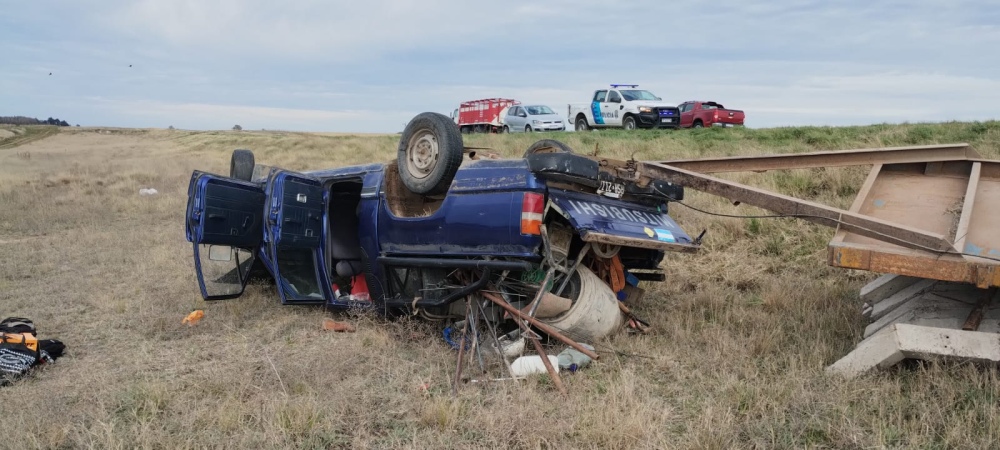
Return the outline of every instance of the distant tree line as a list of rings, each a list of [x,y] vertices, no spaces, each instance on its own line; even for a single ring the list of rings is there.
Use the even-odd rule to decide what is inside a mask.
[[[71,126],[65,120],[49,117],[48,119],[44,120],[22,116],[0,116],[0,124],[23,125],[46,125],[67,126]]]

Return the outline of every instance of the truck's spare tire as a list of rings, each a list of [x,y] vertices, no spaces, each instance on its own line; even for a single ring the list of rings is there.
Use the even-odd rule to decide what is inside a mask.
[[[408,189],[415,193],[425,195],[433,195],[446,193],[463,159],[463,141],[458,129],[451,119],[439,113],[425,112],[414,117],[405,127],[400,140],[397,159],[401,180]]]
[[[244,181],[251,181],[255,165],[254,153],[250,150],[242,149],[237,149],[233,151],[231,158],[230,177],[232,178]]]
[[[544,139],[538,141],[533,144],[524,152],[524,158],[537,153],[574,153],[572,149],[567,145],[559,141],[550,139]]]

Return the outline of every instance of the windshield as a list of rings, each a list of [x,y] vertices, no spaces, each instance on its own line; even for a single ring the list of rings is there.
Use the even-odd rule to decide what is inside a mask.
[[[620,90],[621,95],[626,101],[645,100],[659,100],[661,99],[650,92],[646,90]]]
[[[526,106],[525,108],[529,115],[538,115],[551,114],[555,114],[553,110],[546,106],[542,105],[543,106]]]

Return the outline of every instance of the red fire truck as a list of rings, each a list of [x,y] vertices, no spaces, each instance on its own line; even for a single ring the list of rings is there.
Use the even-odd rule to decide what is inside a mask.
[[[504,118],[507,108],[513,105],[521,104],[516,99],[490,98],[463,102],[458,109],[454,110],[451,116],[462,133],[472,133],[476,132],[495,133],[502,132],[504,125]]]

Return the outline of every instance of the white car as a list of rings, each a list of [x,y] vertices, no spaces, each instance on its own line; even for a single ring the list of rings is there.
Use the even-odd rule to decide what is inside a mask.
[[[503,132],[523,132],[546,131],[565,131],[565,123],[562,117],[557,114],[550,108],[544,105],[516,105],[508,108],[504,120]]]
[[[639,85],[627,85],[611,84],[612,89],[595,90],[591,103],[568,104],[568,118],[575,124],[576,131],[584,131],[593,128],[623,128],[629,130],[639,128],[678,128],[680,124],[680,111],[675,105],[667,104],[649,91],[637,89]]]

